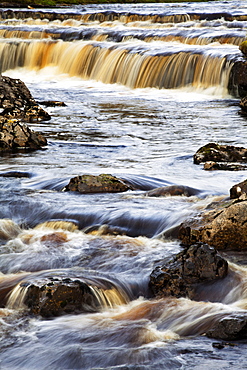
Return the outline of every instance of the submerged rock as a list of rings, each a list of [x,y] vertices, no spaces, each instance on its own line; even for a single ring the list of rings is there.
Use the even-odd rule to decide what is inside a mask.
[[[124,192],[131,189],[131,187],[125,184],[123,180],[120,179],[109,174],[101,174],[97,176],[91,175],[85,175],[77,176],[71,179],[69,183],[64,189],[64,191],[76,191],[82,193],[90,193],[113,192]]]
[[[0,122],[0,152],[11,151],[22,149],[32,149],[30,150],[40,149],[47,144],[47,142],[43,135],[32,130],[25,124],[21,123],[17,120],[11,120],[5,119]]]
[[[59,101],[54,101],[48,100],[50,101],[40,101],[39,104],[42,105],[46,106],[47,107],[64,107],[67,105],[63,102]]]
[[[171,196],[191,196],[196,195],[201,192],[197,189],[186,186],[180,185],[174,185],[170,186],[166,186],[153,189],[149,191],[144,194],[145,196],[152,197]]]
[[[217,322],[215,322],[214,326],[207,332],[206,333],[207,336],[212,338],[226,340],[237,340],[246,339],[247,337],[247,315],[246,313],[236,312],[238,313],[234,313],[222,318]]]
[[[163,265],[155,268],[150,276],[150,288],[156,297],[173,296],[178,297],[188,297],[191,299],[195,299],[196,288],[199,284],[223,278],[227,275],[228,269],[228,262],[220,256],[214,248],[202,243],[196,243],[175,256],[171,259],[165,261]]]
[[[247,165],[235,164],[224,163],[220,163],[212,161],[206,161],[204,165],[204,170],[212,171],[215,170],[221,170],[236,171],[245,170],[247,169]]]
[[[89,312],[97,312],[106,307],[112,307],[118,304],[126,304],[128,300],[127,295],[120,288],[118,289],[110,281],[103,278],[93,278],[93,279],[51,276],[50,272],[50,276],[28,277],[21,282],[18,287],[10,297],[7,303],[7,307],[12,308],[17,308],[20,303],[20,297],[22,297],[21,302],[29,309],[30,313],[44,317],[50,317],[73,313],[74,314]]]
[[[199,164],[205,162],[211,161],[216,162],[242,162],[247,163],[247,149],[243,147],[238,147],[226,145],[222,145],[214,143],[209,143],[202,147],[195,153],[193,157],[194,161],[195,164]]]
[[[29,90],[26,86],[21,80],[17,79],[13,79],[9,77],[5,76],[0,76],[0,109],[2,110],[0,116],[5,117],[9,119],[19,119],[25,122],[33,122],[47,120],[51,118],[49,114],[40,107],[36,102],[32,96]]]
[[[190,245],[196,242],[200,242],[207,243],[219,250],[239,250],[247,248],[247,201],[243,200],[241,201],[231,201],[227,203],[219,203],[216,209],[203,214],[198,218],[187,221],[181,224],[179,230],[178,237],[184,245]]]

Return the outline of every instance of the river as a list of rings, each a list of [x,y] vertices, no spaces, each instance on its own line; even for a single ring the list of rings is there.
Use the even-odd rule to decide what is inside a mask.
[[[86,5],[66,8],[18,10],[0,10],[0,62],[2,74],[23,80],[37,101],[59,100],[67,106],[45,108],[51,115],[51,121],[28,124],[33,130],[43,132],[49,144],[42,150],[9,154],[0,157],[0,185],[1,197],[0,220],[0,298],[13,288],[8,301],[0,310],[1,341],[0,368],[4,370],[81,369],[227,369],[247,368],[246,341],[229,343],[222,350],[213,346],[216,341],[203,335],[216,317],[237,310],[246,310],[245,296],[246,268],[237,264],[232,267],[241,277],[244,287],[236,294],[230,281],[226,280],[228,295],[215,301],[196,302],[185,298],[165,298],[157,301],[151,297],[148,287],[149,276],[155,266],[166,257],[178,253],[182,248],[177,239],[167,237],[170,229],[198,213],[213,201],[229,196],[230,187],[246,178],[246,171],[204,171],[202,165],[193,164],[193,155],[202,145],[212,142],[246,147],[247,119],[240,111],[238,96],[231,95],[228,88],[229,75],[234,62],[244,59],[238,47],[247,34],[247,3],[236,1],[198,3]],[[97,312],[70,314],[48,319],[28,314],[23,304],[23,294],[18,283],[23,280],[26,285],[47,277],[79,278],[99,284],[104,279],[115,286],[111,291],[102,289],[104,297]],[[107,173],[128,180],[137,190],[120,193],[82,194],[61,191],[73,176],[86,174]],[[190,196],[147,197],[145,191],[170,184],[185,185],[198,189],[198,195]],[[25,177],[8,177],[9,170],[25,173]],[[115,231],[106,236],[102,231],[104,225]],[[75,229],[66,228],[67,221],[76,225]]]

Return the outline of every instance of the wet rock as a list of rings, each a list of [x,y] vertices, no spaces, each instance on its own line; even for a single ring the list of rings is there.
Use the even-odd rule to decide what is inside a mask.
[[[125,184],[124,181],[111,175],[107,174],[102,174],[97,176],[91,175],[85,175],[77,176],[71,179],[69,183],[64,189],[64,191],[76,191],[82,193],[90,193],[113,192],[124,192],[131,189],[130,186]]]
[[[238,147],[226,145],[222,145],[214,143],[209,143],[202,147],[195,153],[193,157],[194,161],[195,164],[199,164],[205,162],[211,161],[216,162],[242,162],[247,163],[247,149],[243,147]]]
[[[242,98],[240,102],[240,106],[243,112],[247,113],[247,96],[246,96]]]
[[[191,196],[196,195],[201,192],[197,189],[186,186],[180,185],[173,185],[171,186],[166,186],[153,189],[145,193],[144,195],[150,197],[173,196]]]
[[[31,150],[40,149],[47,144],[47,142],[43,135],[32,130],[25,124],[21,123],[17,120],[2,119],[2,122],[0,119],[0,153],[7,151],[13,151],[21,149],[29,149]]]
[[[89,286],[80,280],[73,280],[68,278],[66,279],[52,279],[45,283],[36,283],[29,285],[26,291],[25,298],[23,303],[28,307],[31,313],[40,315],[44,317],[60,316],[60,315],[72,313],[95,312],[99,311],[100,306],[96,296],[92,292]],[[25,283],[21,283],[21,287],[25,287]]]
[[[226,163],[222,163],[211,161],[206,161],[204,165],[204,170],[212,171],[215,170],[221,170],[236,171],[245,170],[247,169],[247,165],[233,164]]]
[[[233,199],[237,199],[241,197],[241,199],[246,199],[247,195],[247,180],[245,180],[233,186],[230,190],[230,198]]]
[[[243,60],[240,60],[234,63],[231,69],[230,75],[229,76],[228,89],[230,94],[234,96],[244,98],[247,94],[247,62],[244,57]]]
[[[230,201],[226,203],[219,203],[217,208],[203,214],[199,217],[185,222],[180,225],[178,236],[182,243],[187,246],[199,241],[213,246],[218,250],[244,250],[247,246],[247,200]]]
[[[106,307],[112,307],[118,304],[126,304],[129,300],[127,294],[119,287],[117,288],[112,282],[107,279],[96,277],[84,278],[80,277],[80,272],[75,270],[73,274],[72,270],[65,272],[54,271],[48,273],[42,272],[35,275],[29,275],[20,282],[19,286],[9,298],[7,303],[7,307],[12,308],[20,308],[20,303],[29,310],[30,313],[44,317],[50,317],[73,313],[74,314],[89,312],[97,312]],[[71,277],[78,273],[78,277]],[[66,276],[67,273],[72,276]]]
[[[59,101],[54,101],[48,100],[50,101],[40,101],[39,104],[42,105],[46,106],[47,107],[64,107],[67,105],[63,102]]]
[[[240,313],[234,313],[225,317],[222,318],[217,322],[214,325],[206,334],[209,337],[217,339],[228,340],[237,340],[246,339],[247,337],[247,315],[246,313],[242,313],[238,312]]]
[[[227,275],[228,269],[228,262],[220,256],[214,248],[202,243],[196,243],[175,256],[171,259],[164,261],[164,264],[155,268],[150,276],[150,288],[156,297],[173,296],[178,297],[188,297],[191,299],[195,299],[196,291],[198,284],[204,283],[223,278]]]
[[[242,42],[239,47],[240,51],[245,55],[243,56],[247,56],[247,40],[246,40]]]
[[[39,106],[32,96],[29,90],[26,86],[21,80],[17,79],[13,79],[9,77],[5,76],[0,76],[0,106],[1,112],[0,116],[5,117],[9,119],[18,119],[25,122],[34,122],[48,120],[51,118],[50,115]]]

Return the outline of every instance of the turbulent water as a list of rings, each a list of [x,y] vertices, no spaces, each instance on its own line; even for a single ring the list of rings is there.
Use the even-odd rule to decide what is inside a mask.
[[[112,5],[91,5],[81,7],[39,10],[2,9],[0,25],[0,63],[2,74],[23,80],[37,101],[52,100],[64,101],[66,107],[47,108],[52,117],[51,121],[29,124],[33,130],[42,131],[49,143],[43,150],[5,155],[0,158],[1,207],[0,212],[0,299],[3,307],[0,312],[1,339],[0,368],[6,370],[21,369],[207,369],[247,368],[246,341],[227,344],[222,350],[215,348],[212,340],[202,336],[217,319],[230,312],[246,310],[246,267],[230,264],[231,276],[214,286],[203,302],[169,298],[156,301],[152,299],[148,287],[148,279],[153,268],[164,258],[182,250],[179,241],[168,237],[169,230],[200,211],[213,201],[228,196],[230,187],[246,178],[245,171],[204,171],[202,166],[193,164],[193,153],[208,142],[246,146],[247,128],[246,116],[241,115],[238,97],[231,96],[227,86],[234,62],[244,60],[238,47],[245,38],[247,30],[247,5],[245,0],[201,3]],[[67,315],[47,320],[27,313],[23,301],[26,291],[20,284],[28,285],[47,276],[81,278],[89,284],[97,296],[100,312]],[[127,180],[138,189],[127,193],[80,194],[61,191],[75,175],[108,173]],[[157,198],[145,196],[147,190],[170,184],[186,185],[198,189],[196,197],[170,196]],[[8,177],[10,171],[20,171],[26,177]],[[105,224],[113,231],[104,236]]]

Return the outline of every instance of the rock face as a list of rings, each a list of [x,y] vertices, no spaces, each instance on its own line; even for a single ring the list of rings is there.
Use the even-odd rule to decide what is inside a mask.
[[[0,123],[0,152],[13,151],[20,149],[29,149],[33,150],[36,149],[40,149],[47,144],[46,139],[39,133],[33,131],[25,124],[20,123],[18,120],[7,120],[6,118],[5,122]]]
[[[223,205],[216,210],[211,211],[205,214],[198,219],[193,220],[182,223],[179,230],[178,237],[182,242],[183,244],[187,246],[199,241],[210,245],[214,247],[218,250],[245,250],[247,247],[247,201],[243,200],[241,201],[236,201],[230,202],[226,205]]]
[[[192,188],[187,186],[179,185],[173,185],[171,186],[166,186],[157,188],[149,191],[145,193],[145,196],[153,197],[168,196],[188,196],[197,195],[200,191],[197,189]]]
[[[113,192],[122,192],[132,189],[127,185],[122,180],[108,174],[102,174],[97,176],[89,175],[83,175],[72,178],[69,183],[64,189],[66,191],[76,191],[82,193],[90,193]]]
[[[50,115],[46,112],[36,103],[26,85],[21,81],[17,79],[13,79],[5,76],[1,76],[0,81],[0,152],[11,151],[22,149],[39,149],[47,144],[46,140],[42,135],[31,130],[24,122],[35,122],[50,119]]]
[[[163,265],[155,268],[150,277],[150,288],[156,297],[173,296],[178,297],[188,297],[191,299],[195,299],[195,290],[197,285],[203,283],[218,279],[224,278],[227,274],[228,270],[228,263],[217,252],[214,248],[202,243],[196,243],[183,251],[170,260],[166,261]]]
[[[6,118],[13,119],[19,119],[25,122],[33,122],[47,120],[51,118],[49,114],[42,109],[36,102],[33,98],[30,92],[26,86],[21,80],[17,79],[13,79],[9,77],[5,76],[1,76],[0,81],[0,108],[2,109],[1,116]]]
[[[193,160],[194,158],[194,163],[197,164],[203,163],[208,161],[219,162],[238,162],[247,163],[247,149],[242,147],[238,147],[226,145],[221,145],[214,143],[210,143],[200,148],[194,155]]]
[[[222,318],[217,322],[215,324],[212,329],[209,330],[206,334],[208,337],[225,340],[237,340],[246,339],[247,337],[247,315],[244,313],[234,313],[232,314]]]

